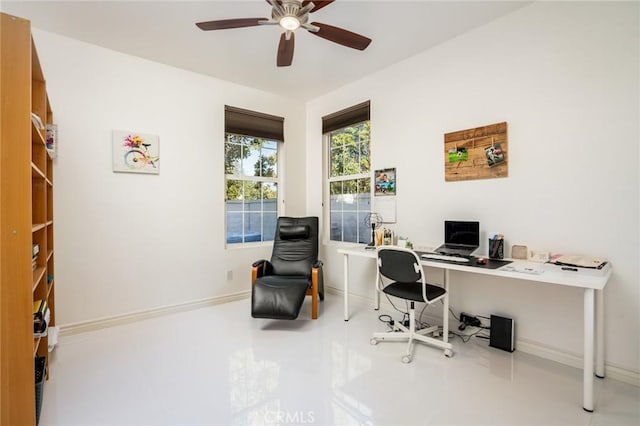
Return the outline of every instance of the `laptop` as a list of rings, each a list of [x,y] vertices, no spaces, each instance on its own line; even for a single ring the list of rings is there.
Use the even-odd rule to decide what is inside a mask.
[[[444,228],[445,240],[443,244],[434,250],[434,252],[447,255],[453,255],[468,256],[479,247],[479,221],[447,221],[444,222]]]

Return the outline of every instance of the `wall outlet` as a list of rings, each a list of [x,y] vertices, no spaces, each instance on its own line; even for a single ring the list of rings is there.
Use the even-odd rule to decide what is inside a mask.
[[[226,275],[227,282],[228,281],[232,281],[233,279],[233,271],[231,270],[227,270]]]

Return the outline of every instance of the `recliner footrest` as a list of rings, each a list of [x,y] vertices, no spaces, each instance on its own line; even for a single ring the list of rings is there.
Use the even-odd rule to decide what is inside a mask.
[[[309,287],[309,280],[305,277],[294,277],[268,276],[259,278],[254,284],[252,288],[252,317],[257,318],[282,319],[288,319],[292,320],[297,318],[305,298],[306,292]]]

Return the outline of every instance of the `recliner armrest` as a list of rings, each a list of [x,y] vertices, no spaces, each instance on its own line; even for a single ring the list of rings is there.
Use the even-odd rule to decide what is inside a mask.
[[[272,264],[267,260],[261,259],[252,263],[252,284],[256,279],[266,275],[271,275],[273,268]]]
[[[268,264],[268,261],[264,259],[260,259],[252,263],[252,267],[258,267],[265,263],[266,261]]]

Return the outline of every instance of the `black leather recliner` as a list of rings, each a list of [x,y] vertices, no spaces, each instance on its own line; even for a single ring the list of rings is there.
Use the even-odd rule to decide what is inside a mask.
[[[293,319],[297,318],[306,295],[311,295],[312,311],[312,319],[316,319],[318,315],[318,301],[324,299],[324,291],[322,269],[322,262],[318,260],[318,217],[280,217],[277,221],[276,232],[274,240],[271,261],[261,260],[252,263],[252,318]]]

